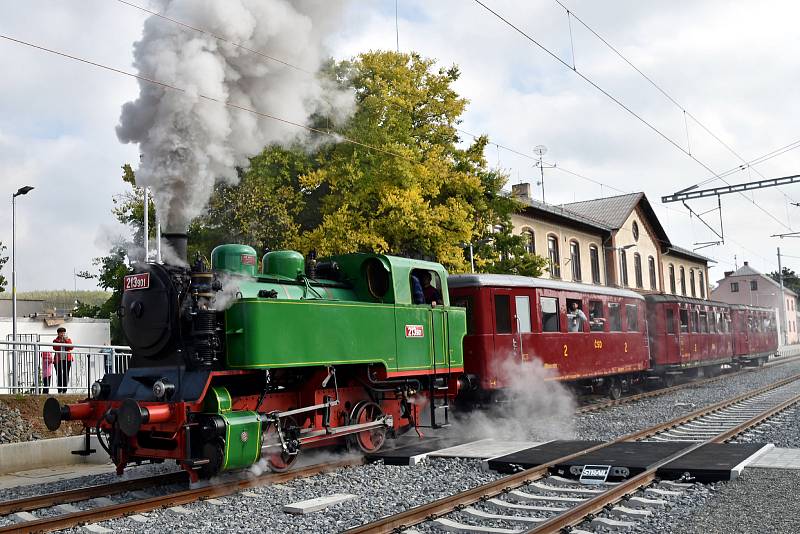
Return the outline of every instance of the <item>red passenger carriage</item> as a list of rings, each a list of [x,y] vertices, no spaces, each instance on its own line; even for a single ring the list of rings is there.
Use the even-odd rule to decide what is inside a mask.
[[[715,374],[722,364],[731,363],[733,359],[733,334],[731,320],[730,305],[724,303],[672,295],[648,295],[646,299],[651,357],[654,372],[667,377],[678,374],[682,374],[689,369],[705,368],[706,374]]]
[[[467,335],[464,341],[464,363],[468,381],[473,391],[484,400],[493,392],[508,387],[514,367],[508,367],[507,362],[522,364],[538,359],[547,368],[553,370],[553,378],[605,391],[616,397],[631,383],[642,379],[650,364],[647,341],[644,298],[637,293],[627,290],[511,275],[450,275],[448,282],[453,305],[467,308]]]
[[[739,360],[745,362],[756,362],[763,364],[769,356],[776,353],[778,345],[777,323],[774,310],[769,308],[747,306],[741,305],[731,305],[731,315],[735,331],[733,342],[734,355]]]

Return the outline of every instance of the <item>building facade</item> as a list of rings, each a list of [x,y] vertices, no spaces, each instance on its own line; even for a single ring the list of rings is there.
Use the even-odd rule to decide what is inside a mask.
[[[746,260],[743,265],[735,271],[727,271],[724,278],[718,281],[718,285],[712,292],[712,299],[734,304],[742,304],[772,308],[778,311],[782,345],[797,343],[800,338],[798,334],[798,313],[797,308],[798,294],[784,287],[782,295],[780,284],[768,276],[756,270]]]
[[[642,192],[553,206],[531,199],[529,183],[512,186],[512,194],[526,205],[524,209],[512,217],[514,232],[524,236],[530,244],[528,250],[549,259],[551,266],[545,277],[577,282],[629,288],[644,293],[667,293],[709,299],[708,274],[708,258],[672,244],[645,195]]]

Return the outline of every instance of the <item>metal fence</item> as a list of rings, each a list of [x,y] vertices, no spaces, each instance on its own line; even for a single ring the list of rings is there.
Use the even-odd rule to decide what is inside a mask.
[[[792,345],[786,345],[779,347],[778,352],[778,356],[781,357],[794,356],[800,354],[800,344],[794,344]]]
[[[82,394],[87,392],[93,382],[101,378],[107,373],[121,373],[127,370],[131,353],[130,348],[125,346],[92,345],[72,344],[68,345],[50,342],[41,342],[41,334],[18,334],[15,342],[11,335],[4,341],[0,341],[0,393],[11,394],[48,394],[61,393]],[[67,346],[72,347],[71,351],[64,350]]]

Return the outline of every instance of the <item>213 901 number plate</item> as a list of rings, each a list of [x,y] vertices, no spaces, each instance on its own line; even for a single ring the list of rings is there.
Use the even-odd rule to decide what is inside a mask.
[[[124,291],[128,291],[135,290],[145,289],[149,288],[150,274],[148,273],[139,273],[141,274],[128,275],[124,277]]]

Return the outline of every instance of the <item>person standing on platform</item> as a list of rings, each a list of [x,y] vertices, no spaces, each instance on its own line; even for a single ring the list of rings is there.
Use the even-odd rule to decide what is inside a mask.
[[[42,393],[49,394],[49,387],[51,382],[53,367],[53,354],[48,351],[42,351],[42,366],[41,370],[42,380]]]
[[[57,330],[57,337],[52,341],[55,343],[65,344],[68,346],[53,346],[55,356],[54,360],[56,368],[58,393],[66,393],[69,380],[70,371],[73,360],[72,349],[73,351],[72,340],[66,334],[66,329],[60,326]]]

